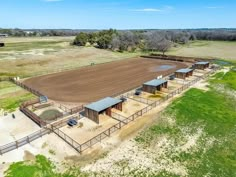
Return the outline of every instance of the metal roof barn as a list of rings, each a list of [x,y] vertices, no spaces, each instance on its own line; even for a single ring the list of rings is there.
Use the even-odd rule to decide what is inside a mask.
[[[106,98],[105,98],[96,102],[90,104],[84,107],[87,108],[88,108],[95,111],[100,112],[112,106],[122,102],[123,101],[115,98],[108,97]]]
[[[202,62],[204,61],[195,63],[194,67],[195,69],[199,69],[203,70],[209,67],[210,66],[209,62]]]
[[[106,115],[111,116],[111,109],[114,108],[119,110],[122,111],[122,100],[110,97],[108,97],[98,101],[85,106],[85,116],[97,123],[99,124],[99,114],[104,113],[106,113]]]
[[[155,94],[156,92],[157,91],[161,91],[163,87],[164,88],[167,88],[167,81],[165,80],[159,79],[155,79],[150,81],[149,81],[143,84],[142,90],[149,93]]]
[[[186,69],[182,69],[175,71],[178,73],[187,73],[193,71],[193,69],[185,68]]]
[[[197,62],[196,64],[201,65],[205,65],[210,63],[208,62]]]
[[[176,78],[185,79],[185,78],[193,75],[193,69],[187,68],[182,69],[178,70],[175,72],[175,76]]]
[[[150,81],[149,81],[143,84],[145,85],[154,86],[158,86],[168,81],[160,79],[155,79]]]

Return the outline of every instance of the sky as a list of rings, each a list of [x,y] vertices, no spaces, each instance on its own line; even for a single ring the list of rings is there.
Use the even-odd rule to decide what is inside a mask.
[[[0,0],[0,28],[47,29],[106,29],[110,28],[121,29],[169,29],[214,28],[236,28],[236,0]]]

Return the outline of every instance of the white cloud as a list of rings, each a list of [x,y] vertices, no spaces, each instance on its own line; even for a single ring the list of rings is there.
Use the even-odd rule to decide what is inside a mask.
[[[211,9],[222,9],[224,7],[218,6],[208,6],[210,7],[206,7],[204,8]]]
[[[59,2],[64,0],[44,0],[42,1],[49,2]]]
[[[161,8],[150,8],[136,9],[132,9],[129,11],[140,12],[168,12],[174,9],[172,6],[165,6]]]
[[[149,8],[146,8],[142,9],[134,9],[131,11],[144,12],[159,12],[163,10],[159,9]]]

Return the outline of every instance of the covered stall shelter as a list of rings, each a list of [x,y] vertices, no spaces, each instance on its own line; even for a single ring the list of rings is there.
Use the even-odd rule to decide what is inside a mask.
[[[193,75],[193,69],[185,68],[186,69],[181,69],[176,71],[175,73],[175,77],[178,78],[185,79],[185,78]]]
[[[104,113],[109,116],[111,116],[111,109],[114,108],[119,110],[122,111],[122,100],[110,97],[108,97],[103,99],[85,106],[85,117],[89,118],[90,119],[98,124],[99,124],[99,114],[104,114]]]
[[[150,81],[149,81],[143,84],[142,89],[145,93],[146,92],[150,93],[155,94],[156,91],[161,91],[163,87],[164,88],[167,88],[167,83],[169,83],[165,80],[159,79],[155,79]]]
[[[208,66],[210,65],[209,62],[198,62],[196,63],[195,63],[194,67],[195,69],[199,69],[203,70],[210,67]]]

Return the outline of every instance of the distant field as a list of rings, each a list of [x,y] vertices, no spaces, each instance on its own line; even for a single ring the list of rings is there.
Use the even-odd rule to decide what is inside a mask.
[[[92,47],[78,47],[70,45],[74,38],[75,37],[47,37],[43,38],[7,38],[3,40],[6,42],[6,47],[0,48],[0,76],[6,75],[9,76],[9,75],[32,76],[56,72],[67,69],[71,69],[89,65],[92,63],[96,64],[109,62],[119,60],[136,56],[141,54],[139,53],[121,53],[104,50],[97,49]]]
[[[78,68],[82,66],[86,66],[92,63],[99,64],[138,56],[144,53],[139,52],[131,53],[126,52],[122,53],[98,49],[91,47],[78,47],[70,45],[74,38],[75,37],[45,37],[41,38],[37,37],[27,38],[7,38],[3,39],[6,44],[6,47],[0,48],[0,76],[7,75],[18,75],[27,77],[50,73],[68,69]],[[205,41],[196,41],[185,45],[178,45],[170,50],[167,54],[184,56],[203,57],[218,58],[230,60],[236,60],[236,42]]]
[[[198,57],[216,58],[223,59],[232,60],[236,60],[236,42],[216,41],[195,41],[185,45],[178,45],[178,47],[174,48],[173,48],[166,54],[183,56]]]

